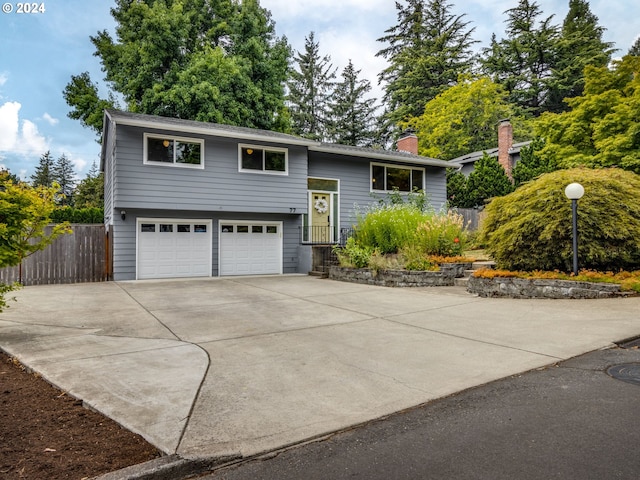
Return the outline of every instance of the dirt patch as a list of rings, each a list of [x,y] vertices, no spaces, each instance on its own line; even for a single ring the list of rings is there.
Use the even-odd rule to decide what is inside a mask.
[[[0,479],[29,479],[46,478],[50,480],[65,479],[79,480],[89,478],[157,458],[161,453],[141,437],[128,431],[112,420],[83,407],[81,402],[60,391],[35,374],[29,373],[17,362],[0,351]]]

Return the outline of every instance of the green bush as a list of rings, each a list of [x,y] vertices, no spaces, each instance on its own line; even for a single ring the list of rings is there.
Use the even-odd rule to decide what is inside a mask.
[[[383,254],[397,253],[403,246],[414,241],[418,226],[424,221],[426,214],[412,204],[386,204],[372,210],[359,220],[355,231],[358,245],[372,249],[377,249]]]
[[[340,248],[338,247],[334,249],[338,258],[340,266],[354,268],[366,268],[369,264],[370,258],[375,251],[371,248],[358,245],[353,237],[350,237],[347,241],[344,247]]]
[[[78,224],[89,224],[104,223],[104,215],[103,208],[91,207],[81,208],[67,207],[58,208],[52,212],[51,219],[53,223],[61,223],[66,222]]]
[[[585,190],[583,198],[578,201],[578,227],[579,237],[578,256],[580,268],[599,270],[633,270],[640,267],[640,175],[614,168],[594,170],[579,168],[548,173],[522,186],[507,196],[496,198],[487,206],[480,239],[487,244],[487,253],[493,257],[499,268],[511,270],[552,270],[571,271],[573,255],[572,246],[572,202],[565,197],[564,190],[567,185],[574,182],[582,184]]]

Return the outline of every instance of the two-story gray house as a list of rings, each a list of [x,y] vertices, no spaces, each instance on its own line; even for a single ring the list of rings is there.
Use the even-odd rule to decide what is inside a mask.
[[[446,161],[417,156],[417,139],[411,135],[398,142],[398,152],[322,143],[290,135],[260,130],[109,110],[105,112],[101,160],[105,183],[105,224],[111,230],[113,278],[119,280],[205,276],[305,273],[311,270],[312,245],[337,243],[342,229],[353,226],[356,205],[362,208],[394,189],[405,192],[423,188],[437,210],[446,202]]]

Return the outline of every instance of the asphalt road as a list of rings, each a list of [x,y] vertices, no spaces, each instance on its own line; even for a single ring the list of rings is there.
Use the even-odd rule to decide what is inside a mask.
[[[636,347],[597,351],[545,368],[484,385],[312,443],[276,452],[235,465],[223,467],[202,478],[209,479],[246,480],[269,479],[369,479],[492,479],[561,479],[565,480],[606,479],[640,479],[640,376],[640,350]],[[633,384],[612,378],[607,372],[608,366],[631,363]]]

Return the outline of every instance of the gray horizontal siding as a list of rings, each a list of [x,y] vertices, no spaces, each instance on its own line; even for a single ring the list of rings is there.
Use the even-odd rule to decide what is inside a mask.
[[[340,226],[344,228],[352,225],[356,219],[357,210],[363,210],[376,201],[376,198],[385,198],[385,193],[378,193],[372,194],[370,188],[370,164],[372,160],[367,159],[330,155],[323,153],[311,152],[309,163],[309,177],[340,179]],[[446,203],[446,172],[444,168],[432,167],[426,167],[426,192],[433,207],[438,211]],[[375,163],[381,163],[378,159]]]
[[[238,141],[217,138],[205,137],[205,169],[197,169],[143,164],[143,133],[158,133],[137,128],[118,126],[116,185],[114,203],[115,208],[145,208],[158,209],[271,213],[288,213],[293,207],[298,212],[306,210],[306,187],[307,169],[306,148],[294,147],[288,149],[288,176],[238,172]]]

